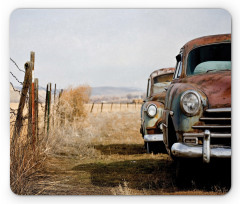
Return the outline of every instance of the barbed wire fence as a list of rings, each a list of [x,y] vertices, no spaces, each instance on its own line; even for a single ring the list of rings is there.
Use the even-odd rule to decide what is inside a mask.
[[[34,78],[34,71],[35,53],[31,51],[30,57],[30,61],[26,62],[23,69],[19,68],[18,64],[11,58],[10,59],[16,69],[10,71],[10,89],[15,95],[19,99],[17,104],[10,104],[10,147],[11,151],[10,170],[11,189],[18,194],[24,193],[29,190],[26,186],[28,185],[29,177],[27,176],[33,175],[39,169],[36,167],[40,162],[40,155],[44,150],[44,146],[47,142],[51,121],[52,112],[55,112],[51,108],[51,97],[52,93],[51,88],[51,83],[47,84],[46,97],[41,96],[39,93],[39,87],[44,90],[43,86],[39,86],[38,78]],[[15,71],[20,72],[24,74],[24,80],[22,81],[16,76]],[[54,97],[55,99],[56,89],[56,85],[55,83]]]
[[[10,90],[17,94],[19,99],[18,107],[10,107],[10,126],[11,130],[15,129],[15,131],[11,131],[11,141],[15,141],[16,137],[20,137],[28,136],[28,139],[30,139],[34,149],[36,144],[34,143],[39,139],[38,136],[42,135],[46,132],[44,127],[47,120],[51,114],[50,108],[51,104],[51,95],[54,94],[54,100],[56,93],[56,83],[55,85],[55,89],[53,94],[51,90],[48,90],[48,87],[51,87],[51,83],[48,84],[46,90],[46,98],[37,93],[39,88],[44,89],[44,87],[38,84],[38,78],[34,78],[34,63],[35,53],[31,51],[31,61],[25,63],[24,68],[25,66],[25,71],[19,68],[18,64],[11,58],[10,59],[17,71],[19,71],[25,74],[23,83],[11,70],[10,72],[12,79],[19,85],[14,87],[14,83],[10,80]],[[27,131],[24,128],[24,126],[28,126]]]

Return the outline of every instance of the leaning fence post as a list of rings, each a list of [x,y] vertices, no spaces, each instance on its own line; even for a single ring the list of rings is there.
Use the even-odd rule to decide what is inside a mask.
[[[12,145],[14,145],[17,135],[20,135],[20,133],[23,123],[23,111],[25,104],[26,99],[28,90],[30,85],[31,66],[31,62],[28,62],[24,64],[25,69],[25,73],[22,90],[21,92],[20,101],[18,107],[17,115],[15,125],[13,134],[11,142]]]
[[[90,112],[92,113],[94,105],[94,101],[91,108],[91,111]]]
[[[35,139],[36,141],[35,134],[35,95],[34,97],[35,93],[34,78],[34,67],[35,57],[35,53],[33,52],[31,52],[30,56],[30,60],[32,63],[32,78],[31,89],[31,93],[32,101],[31,99],[32,111],[31,109],[32,115],[31,114],[32,118],[32,134],[31,141],[33,150],[35,151]]]
[[[31,61],[30,73],[29,79],[30,83],[29,88],[29,102],[28,100],[29,104],[28,117],[28,139],[31,143],[32,139],[32,128],[33,130],[32,123],[32,91],[33,93],[32,86],[32,63]]]

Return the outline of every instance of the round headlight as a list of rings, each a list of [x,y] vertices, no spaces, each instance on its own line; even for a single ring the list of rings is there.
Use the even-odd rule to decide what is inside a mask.
[[[147,108],[147,113],[149,117],[154,117],[157,113],[157,108],[155,104],[150,104]]]
[[[192,90],[187,90],[189,91],[184,92],[182,96],[181,95],[180,105],[182,110],[185,114],[189,116],[193,116],[193,115],[197,114],[200,109],[201,101],[200,96],[196,91]]]

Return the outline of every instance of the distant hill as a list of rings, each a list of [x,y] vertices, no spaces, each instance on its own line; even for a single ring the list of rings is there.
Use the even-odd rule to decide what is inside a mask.
[[[10,103],[18,103],[20,99],[20,94],[19,92],[21,91],[21,87],[16,86],[14,91],[14,89],[13,89],[11,85],[10,86]],[[38,90],[39,96],[39,100],[40,102],[44,102],[46,93],[44,89],[39,87],[39,92]]]
[[[108,86],[110,87],[92,87],[91,94],[90,98],[96,101],[97,99],[102,100],[112,100],[113,97],[123,98],[127,98],[127,96],[131,95],[133,99],[134,98],[139,98],[143,95],[144,91],[143,90],[139,88],[129,87],[112,87]],[[20,96],[20,94],[19,93],[14,91],[12,87],[10,87],[10,102],[19,102]],[[42,102],[46,101],[45,100],[45,94],[46,96],[45,88],[41,87],[39,87],[39,100]],[[21,91],[21,87],[15,87],[15,89]],[[61,90],[57,90],[57,97],[60,91]],[[53,94],[53,89],[52,92]]]
[[[92,87],[91,96],[121,96],[129,94],[142,94],[144,91],[142,89],[130,87]]]

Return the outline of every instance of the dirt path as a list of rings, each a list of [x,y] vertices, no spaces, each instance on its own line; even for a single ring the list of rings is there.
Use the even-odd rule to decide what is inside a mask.
[[[177,187],[175,180],[175,165],[168,155],[164,154],[150,155],[145,153],[145,151],[142,146],[137,144],[133,145],[115,144],[109,145],[99,145],[94,147],[101,152],[101,157],[97,159],[82,159],[78,157],[70,157],[53,155],[48,157],[45,170],[39,175],[39,182],[35,187],[37,192],[40,194],[94,195],[110,195],[114,194],[133,195],[152,195],[175,194],[225,194],[228,190],[228,185],[224,184],[213,178],[211,181],[202,180],[201,175],[197,180],[193,180],[191,184],[182,188]]]
[[[139,118],[139,112],[104,113],[89,116],[87,124],[80,128],[81,132],[76,132],[70,125],[68,129],[59,127],[56,131],[56,137],[53,141],[52,151],[47,154],[42,171],[34,179],[33,191],[36,194],[59,195],[139,195],[188,194],[200,195],[203,194],[225,194],[230,189],[230,172],[224,170],[224,164],[220,163],[214,163],[206,167],[202,165],[198,167],[192,172],[193,176],[190,183],[187,183],[180,187],[176,185],[175,172],[175,164],[167,154],[147,154],[143,146],[143,141],[139,132],[140,123]],[[85,144],[87,137],[92,137],[91,141]]]

